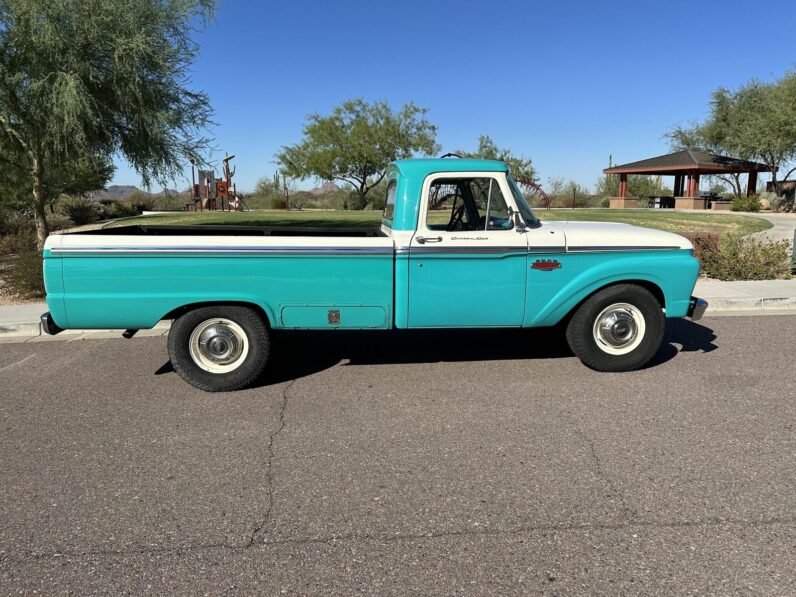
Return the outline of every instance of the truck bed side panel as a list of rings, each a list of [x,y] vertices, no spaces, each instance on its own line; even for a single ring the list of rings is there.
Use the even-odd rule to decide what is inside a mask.
[[[63,262],[63,297],[69,328],[148,328],[178,307],[205,302],[243,302],[261,306],[273,328],[284,327],[285,316],[292,328],[385,328],[391,326],[393,310],[393,252],[391,239],[292,239],[288,242],[276,239],[240,240],[212,239],[212,246],[206,238],[195,242],[165,243],[163,238],[133,247],[118,238],[96,237],[96,246],[81,246],[78,240],[70,239],[71,245],[54,250]],[[335,316],[321,317],[330,311],[338,311]]]

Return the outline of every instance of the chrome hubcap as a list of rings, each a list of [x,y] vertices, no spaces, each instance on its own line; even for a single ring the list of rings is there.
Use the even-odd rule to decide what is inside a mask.
[[[596,317],[593,331],[593,335],[596,343],[606,353],[617,355],[625,354],[635,349],[642,342],[645,331],[645,320],[639,309],[632,305],[625,303],[617,303],[607,307]]]
[[[248,341],[245,333],[241,327],[233,321],[221,318],[203,321],[194,330],[189,341],[189,350],[192,358],[197,365],[207,371],[214,373],[227,373],[240,366],[248,353]]]

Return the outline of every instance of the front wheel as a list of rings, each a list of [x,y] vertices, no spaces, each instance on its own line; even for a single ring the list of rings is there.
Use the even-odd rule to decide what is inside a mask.
[[[175,320],[169,333],[168,347],[171,363],[177,373],[190,384],[205,391],[231,391],[241,389],[249,385],[259,377],[265,368],[270,350],[268,328],[258,312],[248,307],[219,305],[199,308],[188,312]]]
[[[614,372],[637,370],[647,364],[657,352],[662,344],[665,328],[665,318],[660,303],[646,288],[631,284],[619,284],[604,289],[589,297],[577,310],[567,326],[566,335],[570,347],[586,366],[599,371]]]

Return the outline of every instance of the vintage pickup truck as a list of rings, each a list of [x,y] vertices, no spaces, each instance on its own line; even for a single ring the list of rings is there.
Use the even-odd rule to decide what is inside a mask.
[[[272,330],[302,330],[524,327],[563,326],[571,349],[587,366],[602,371],[627,371],[643,367],[662,344],[666,317],[701,317],[707,304],[691,295],[700,268],[689,240],[675,234],[621,224],[538,221],[504,162],[466,159],[418,159],[393,162],[387,173],[386,203],[380,228],[368,229],[134,225],[48,237],[43,254],[48,311],[42,316],[43,330],[52,334],[68,328],[121,328],[127,336],[167,318],[173,320],[167,344],[173,368],[190,384],[207,391],[235,390],[251,384],[264,370],[270,353],[269,335]]]

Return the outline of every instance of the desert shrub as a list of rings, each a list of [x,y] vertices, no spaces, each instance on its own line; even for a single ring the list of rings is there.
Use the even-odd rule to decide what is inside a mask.
[[[306,191],[297,191],[290,194],[290,205],[291,209],[302,209],[309,202],[314,199],[315,196],[311,193]]]
[[[286,199],[282,196],[272,195],[268,200],[267,209],[286,209]]]
[[[10,215],[0,223],[0,235],[9,235],[17,233],[24,230],[35,230],[35,223],[32,215],[15,213]]]
[[[368,198],[367,196],[363,197],[354,191],[349,191],[344,200],[344,209],[353,210],[362,210],[366,207]]]
[[[41,252],[36,248],[35,239],[32,247],[19,252],[13,260],[6,280],[11,290],[15,293],[24,297],[39,297],[44,296],[45,292],[43,277]]]
[[[376,210],[381,211],[384,209],[386,201],[386,196],[382,194],[377,194],[373,195],[369,194],[366,209],[371,210]]]
[[[682,233],[682,235],[689,239],[693,244],[695,255],[701,262],[703,255],[707,252],[719,252],[719,236],[715,234],[697,233]]]
[[[29,232],[35,234],[36,227],[34,217],[29,214],[13,214],[0,223],[0,237],[3,237],[16,234],[23,232]],[[47,214],[47,220],[51,231],[56,231],[69,228],[73,225],[70,219],[63,214],[57,212],[52,214]]]
[[[187,203],[191,202],[191,197],[186,194],[181,195],[158,195],[151,198],[152,204],[152,209],[158,211],[182,211]]]
[[[63,214],[57,212],[52,214],[47,214],[47,221],[49,225],[49,230],[52,232],[71,228],[73,224],[70,218]],[[32,227],[35,231],[35,224],[31,218]]]
[[[6,234],[0,238],[0,255],[15,255],[25,251],[35,249],[37,245],[37,237],[35,228],[24,228],[10,234]]]
[[[709,277],[724,280],[758,280],[788,278],[790,274],[790,241],[781,241],[760,240],[749,237],[744,238],[736,235],[727,235],[721,237],[717,243],[702,247],[700,258],[703,273]]]
[[[753,195],[748,197],[745,196],[733,198],[731,208],[732,211],[752,212],[758,212],[761,210],[762,206],[759,195]]]
[[[136,212],[138,216],[145,211],[152,211],[155,206],[155,200],[151,197],[142,193],[132,193],[124,202],[132,207]]]
[[[83,198],[76,197],[74,198],[67,198],[60,201],[58,205],[60,211],[64,214],[76,225],[82,225],[91,223],[100,219],[101,213],[101,205],[94,201]]]
[[[114,201],[108,205],[106,215],[108,218],[115,219],[140,215],[136,207],[125,201]]]
[[[773,212],[788,213],[796,211],[796,204],[795,197],[783,196],[779,196],[774,193],[767,193],[765,194],[770,197],[768,199]]]
[[[326,194],[319,198],[313,199],[311,202],[314,207],[320,209],[327,209],[340,210],[345,209],[345,207],[349,191],[341,189],[330,193]],[[304,206],[309,208],[310,201]]]

